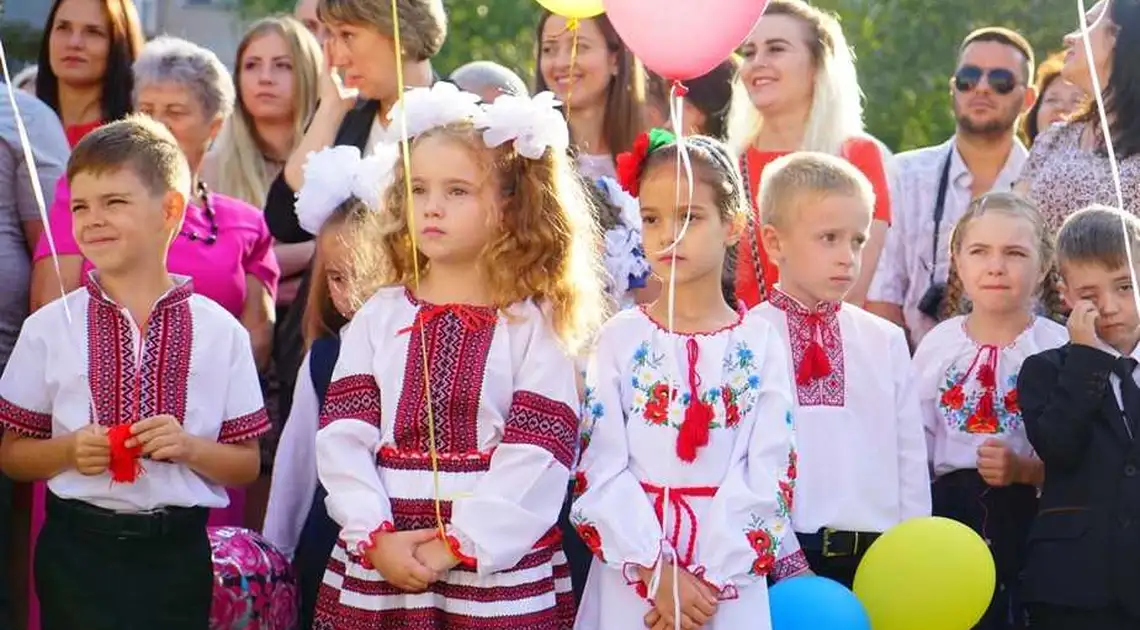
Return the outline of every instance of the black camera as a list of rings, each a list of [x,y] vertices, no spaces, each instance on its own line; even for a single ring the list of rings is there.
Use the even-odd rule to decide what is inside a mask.
[[[940,320],[940,313],[942,305],[946,295],[946,283],[935,283],[928,288],[919,301],[917,307],[920,312],[925,315],[936,321]]]

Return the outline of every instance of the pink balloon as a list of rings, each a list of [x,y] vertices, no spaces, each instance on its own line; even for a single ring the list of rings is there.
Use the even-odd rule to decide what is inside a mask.
[[[759,20],[767,4],[767,0],[718,0],[714,2],[701,2],[697,0],[603,0],[606,14],[624,42],[648,69],[670,80],[688,80],[706,74],[727,58],[749,34]]]

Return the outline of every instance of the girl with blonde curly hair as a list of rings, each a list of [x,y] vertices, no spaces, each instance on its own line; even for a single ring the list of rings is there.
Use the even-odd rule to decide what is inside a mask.
[[[364,305],[346,331],[316,441],[318,471],[332,519],[340,525],[340,540],[329,562],[313,625],[318,628],[570,628],[575,606],[557,523],[576,453],[579,401],[573,355],[590,338],[603,309],[592,217],[567,159],[568,133],[549,93],[529,98],[503,95],[484,110],[475,97],[448,84],[408,92],[392,111],[393,130],[407,124],[409,171],[398,165],[378,219],[387,230],[382,242],[391,282]]]

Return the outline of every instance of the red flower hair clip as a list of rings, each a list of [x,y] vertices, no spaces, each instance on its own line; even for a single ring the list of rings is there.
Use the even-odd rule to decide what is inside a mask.
[[[639,180],[644,162],[648,155],[659,148],[676,141],[676,136],[667,130],[655,128],[647,132],[643,132],[637,136],[630,151],[619,154],[616,159],[616,170],[617,180],[621,187],[632,196],[637,197],[639,193],[640,184]]]

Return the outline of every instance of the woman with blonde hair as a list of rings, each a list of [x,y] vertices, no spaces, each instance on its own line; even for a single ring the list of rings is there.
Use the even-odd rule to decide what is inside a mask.
[[[761,20],[739,49],[744,60],[737,78],[728,121],[728,144],[736,152],[754,213],[754,225],[758,229],[760,213],[756,198],[760,176],[767,163],[794,151],[816,151],[844,157],[865,174],[872,183],[876,196],[874,220],[869,241],[863,252],[863,273],[846,299],[852,303],[862,303],[882,247],[891,214],[884,153],[879,143],[864,132],[862,96],[851,51],[836,18],[800,0],[771,0]],[[761,302],[777,280],[777,271],[752,229],[745,233],[737,269],[737,295],[749,308]]]

